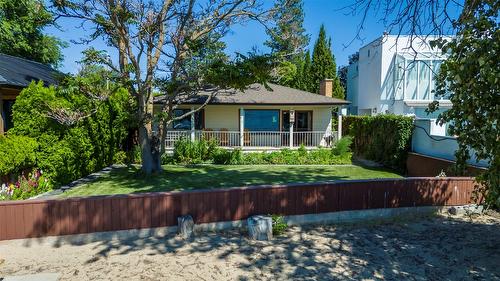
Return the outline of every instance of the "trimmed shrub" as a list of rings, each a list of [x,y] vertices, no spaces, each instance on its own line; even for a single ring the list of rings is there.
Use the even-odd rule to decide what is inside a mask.
[[[274,164],[291,165],[310,165],[315,164],[319,165],[344,164],[352,164],[351,159],[352,153],[348,152],[342,155],[334,155],[330,149],[322,148],[318,148],[310,151],[292,150],[285,148],[279,151],[269,152],[257,152],[243,153],[238,149],[231,151],[223,149],[220,149],[214,158],[214,164],[233,165],[237,164],[244,165]]]
[[[29,137],[12,135],[4,136],[0,135],[0,176],[3,177],[22,172],[23,170],[32,168],[36,162],[36,152],[38,145],[35,139]]]
[[[354,137],[353,147],[355,155],[378,162],[384,165],[398,170],[404,172],[406,169],[406,162],[407,154],[410,148],[413,126],[413,118],[398,115],[386,114],[388,115],[364,116],[350,116],[344,117],[343,125],[345,129],[344,133]]]

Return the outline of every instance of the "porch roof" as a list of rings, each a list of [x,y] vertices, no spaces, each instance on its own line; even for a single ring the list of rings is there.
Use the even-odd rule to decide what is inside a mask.
[[[345,105],[351,103],[345,100],[325,96],[305,91],[295,89],[270,83],[268,84],[271,89],[267,89],[265,86],[258,84],[253,84],[243,91],[237,90],[234,89],[219,93],[214,97],[212,99],[209,104],[232,105]],[[182,104],[203,104],[209,96],[209,92],[200,92],[198,95],[187,98]],[[155,103],[163,103],[164,99],[160,96],[155,98]]]

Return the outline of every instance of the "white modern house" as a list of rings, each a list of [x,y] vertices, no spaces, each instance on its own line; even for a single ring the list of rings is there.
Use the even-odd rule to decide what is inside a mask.
[[[295,148],[303,144],[307,147],[330,146],[339,136],[339,129],[332,126],[332,113],[334,108],[348,105],[347,101],[332,97],[333,80],[325,79],[320,86],[320,93],[316,94],[274,84],[269,84],[271,89],[267,89],[263,85],[253,84],[243,91],[231,90],[217,94],[204,108],[184,119],[174,122],[167,132],[166,147],[171,147],[179,138],[184,137],[194,140],[205,139],[216,139],[220,146],[231,148],[238,147],[248,150],[270,150],[285,147]],[[201,92],[193,98],[182,102],[175,110],[175,115],[180,116],[204,104],[209,94]],[[155,100],[155,110],[159,111],[163,102],[161,97]]]
[[[442,54],[440,50],[431,48],[429,43],[435,37],[428,37],[424,39],[417,37],[389,35],[385,34],[359,49],[359,60],[349,65],[347,77],[347,100],[351,102],[348,112],[353,115],[373,115],[383,113],[390,113],[404,115],[413,115],[419,118],[431,118],[437,116],[439,112],[428,115],[425,111],[429,103],[435,100],[433,92],[434,86],[434,76],[446,56]],[[440,110],[445,110],[452,105],[448,99],[440,99]]]

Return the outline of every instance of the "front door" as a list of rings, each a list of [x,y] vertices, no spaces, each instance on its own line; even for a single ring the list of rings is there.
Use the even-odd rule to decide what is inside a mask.
[[[299,111],[295,110],[295,121],[293,125],[294,127],[294,146],[301,145],[299,144],[309,145],[311,138],[311,134],[306,132],[312,131],[312,111]],[[289,132],[290,124],[290,111],[282,111],[282,132]],[[282,142],[285,146],[289,144],[289,135],[283,134]]]

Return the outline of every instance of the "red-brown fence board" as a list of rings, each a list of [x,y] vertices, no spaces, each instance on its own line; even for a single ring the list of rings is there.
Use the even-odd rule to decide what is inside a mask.
[[[190,191],[101,196],[50,200],[33,200],[0,202],[0,240],[121,230],[173,226],[177,224],[177,216],[191,214],[196,223],[207,223],[221,221],[241,220],[255,214],[270,214],[295,215],[366,209],[426,206],[464,205],[470,203],[475,184],[473,178],[408,178],[406,179],[394,179],[332,182],[328,183],[299,184]]]

